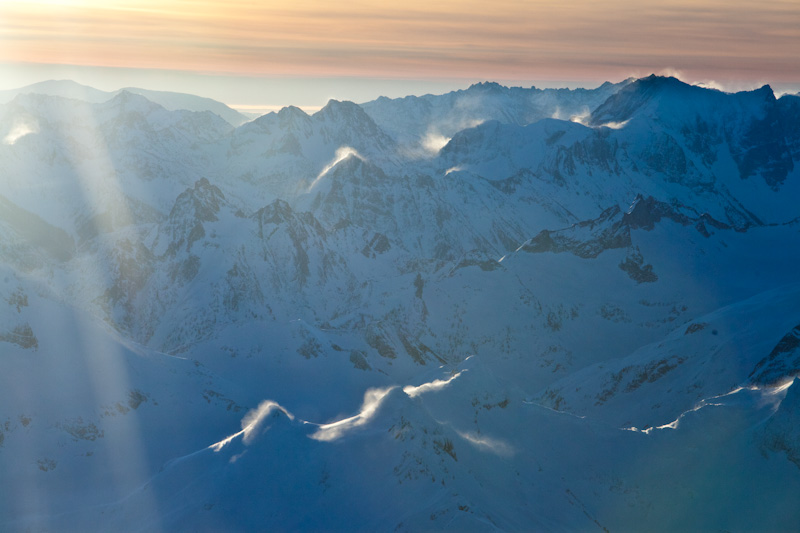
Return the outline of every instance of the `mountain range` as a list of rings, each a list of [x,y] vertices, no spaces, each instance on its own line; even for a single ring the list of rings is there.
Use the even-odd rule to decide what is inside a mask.
[[[313,115],[292,106],[251,120],[220,103],[189,95],[130,89],[107,93],[69,82],[46,82],[0,95],[0,365],[0,475],[7,493],[0,503],[0,530],[381,530],[582,530],[792,531],[800,517],[800,286],[800,95],[776,96],[769,86],[735,94],[693,86],[674,78],[652,76],[584,90],[511,88],[488,82],[450,93],[357,103],[333,100]]]

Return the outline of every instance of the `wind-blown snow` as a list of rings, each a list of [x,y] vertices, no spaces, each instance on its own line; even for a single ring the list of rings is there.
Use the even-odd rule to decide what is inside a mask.
[[[412,386],[410,385],[403,388],[403,392],[412,398],[430,391],[434,391],[439,390],[447,386],[452,381],[456,379],[460,374],[460,372],[454,374],[446,380],[442,380],[438,379],[428,383],[424,383],[418,386]]]
[[[12,124],[10,129],[3,139],[3,143],[7,145],[13,145],[21,138],[33,133],[37,133],[39,131],[38,124],[35,120],[22,117],[23,118],[17,118]]]
[[[342,161],[351,156],[353,156],[363,161],[364,159],[356,150],[348,146],[344,146],[337,149],[334,159],[326,165],[309,186],[308,190],[311,191],[314,187],[323,177],[327,175],[329,171]]]
[[[351,417],[332,423],[320,425],[318,430],[309,437],[319,441],[334,441],[339,439],[346,435],[355,428],[365,425],[374,417],[381,405],[382,401],[393,388],[393,387],[382,389],[371,389],[367,390],[364,396],[364,400],[359,413]]]

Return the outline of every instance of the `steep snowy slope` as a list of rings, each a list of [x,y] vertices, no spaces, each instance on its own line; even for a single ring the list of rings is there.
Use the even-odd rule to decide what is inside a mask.
[[[202,112],[209,111],[217,115],[234,127],[238,127],[248,121],[248,117],[222,103],[209,98],[201,97],[189,94],[166,91],[156,91],[133,87],[126,87],[117,92],[125,91],[141,95],[153,102],[169,110],[184,110],[196,112]]]
[[[340,160],[351,154],[368,159],[377,164],[395,167],[397,159],[394,141],[384,133],[360,107],[353,103],[331,100],[324,108],[310,116],[297,107],[287,107],[276,113],[269,113],[237,129],[224,144],[227,165],[222,171],[223,179],[231,181],[233,190],[240,191],[242,200],[250,202],[257,200],[262,206],[276,198],[289,199],[310,189]]]
[[[61,301],[48,290],[40,277],[11,272],[4,266],[0,285],[1,349],[4,380],[0,395],[3,411],[0,420],[0,470],[5,486],[14,488],[6,493],[0,506],[4,529],[17,529],[16,520],[33,520],[39,528],[62,529],[75,509],[118,500],[138,489],[165,461],[182,453],[189,442],[201,446],[241,418],[240,407],[233,398],[247,403],[248,398],[240,399],[231,384],[217,379],[196,362],[147,350],[121,337],[98,320]]]
[[[644,173],[663,173],[669,181],[680,183],[699,191],[713,189],[724,195],[728,194],[761,217],[769,215],[758,212],[758,203],[765,201],[769,189],[789,194],[796,194],[796,180],[786,179],[797,174],[792,151],[797,142],[797,112],[791,104],[791,97],[777,101],[771,89],[767,85],[758,90],[731,95],[686,85],[673,78],[651,77],[634,82],[597,109],[590,119],[596,125],[604,123],[625,124],[621,136],[625,144],[640,147],[631,153],[645,164]],[[773,206],[770,215],[785,217],[792,213]],[[763,181],[770,189],[760,186]]]
[[[573,191],[562,204],[594,208],[631,199],[638,194],[651,195],[663,201],[680,203],[699,212],[708,211],[714,218],[738,227],[765,222],[785,222],[797,214],[784,199],[798,192],[797,172],[789,147],[797,144],[796,114],[791,111],[791,99],[776,101],[768,87],[751,93],[726,94],[686,85],[676,80],[659,78],[636,81],[612,97],[591,116],[596,126],[590,128],[553,120],[522,127],[491,122],[459,133],[441,150],[442,167],[462,170],[525,190],[547,187],[545,197],[562,200],[566,189]],[[584,210],[577,216],[584,218],[590,214]]]
[[[153,220],[159,211],[163,212],[182,188],[196,180],[196,175],[213,166],[202,146],[228,133],[232,128],[215,114],[181,111],[170,112],[140,96],[124,92],[105,103],[95,104],[36,94],[19,96],[0,110],[0,132],[8,132],[0,146],[4,167],[3,194],[22,207],[35,212],[75,236],[98,215],[113,226]]]
[[[796,393],[792,387],[774,391],[738,391],[686,413],[678,426],[644,434],[605,426],[588,419],[566,416],[520,400],[519,393],[493,378],[488,368],[471,362],[418,386],[369,389],[353,414],[325,424],[306,421],[281,404],[266,400],[241,420],[242,431],[166,463],[155,476],[126,498],[92,508],[78,508],[49,522],[52,527],[93,527],[98,518],[111,527],[180,530],[326,529],[345,530],[524,530],[537,529],[578,530],[638,528],[664,530],[724,527],[763,530],[784,529],[797,518],[792,496],[800,489],[797,471],[786,467],[784,452],[793,437],[786,430]],[[15,525],[42,525],[41,519],[26,517]],[[776,485],[781,489],[766,496],[761,489]]]
[[[753,298],[727,306],[679,327],[660,341],[643,347],[627,357],[590,366],[548,387],[539,400],[556,409],[604,420],[619,427],[632,426],[645,429],[666,426],[677,420],[686,412],[740,389],[775,387],[791,383],[800,371],[791,349],[792,330],[800,322],[797,285],[790,285],[760,294]],[[772,369],[767,374],[763,368],[768,360]]]
[[[397,139],[410,157],[426,157],[434,154],[458,131],[492,120],[510,124],[523,125],[533,123],[545,118],[555,118],[563,120],[581,120],[610,96],[632,81],[627,80],[617,84],[606,83],[595,89],[545,89],[513,87],[509,88],[490,82],[475,84],[465,90],[456,91],[442,95],[430,95],[392,99],[384,97],[361,105],[381,128]]]

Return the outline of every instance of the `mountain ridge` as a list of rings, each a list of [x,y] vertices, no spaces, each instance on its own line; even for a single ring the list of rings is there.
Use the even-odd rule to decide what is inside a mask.
[[[222,118],[235,127],[241,125],[249,119],[245,116],[224,104],[211,99],[184,93],[165,91],[157,91],[132,87],[127,87],[112,91],[103,91],[68,80],[47,80],[16,89],[9,89],[0,91],[0,103],[6,103],[19,94],[43,94],[53,96],[60,96],[84,101],[88,103],[103,103],[113,98],[118,94],[125,91],[141,95],[171,111],[182,109],[190,111],[211,111]]]

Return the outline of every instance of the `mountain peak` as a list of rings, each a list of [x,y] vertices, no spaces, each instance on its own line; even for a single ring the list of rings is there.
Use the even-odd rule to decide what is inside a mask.
[[[132,107],[151,108],[151,109],[160,107],[162,107],[143,96],[124,89],[119,91],[116,95],[107,102],[111,107],[123,107],[127,109]]]
[[[209,98],[178,92],[153,90],[134,87],[127,87],[120,90],[140,95],[170,111],[183,110],[197,112],[210,111],[235,127],[247,122],[247,118],[240,113],[221,102]]]
[[[476,91],[498,93],[504,91],[506,87],[496,82],[484,81],[486,82],[479,82],[471,85],[468,89],[468,91]]]
[[[280,117],[295,117],[306,118],[310,116],[307,113],[298,107],[292,105],[286,106],[280,109],[277,114]]]
[[[776,101],[776,98],[773,90],[769,84],[766,84],[752,92],[763,97],[767,101],[771,102]]]
[[[258,117],[246,124],[246,126],[251,125],[256,125],[265,126],[279,124],[283,127],[290,125],[302,120],[306,120],[310,118],[308,114],[298,107],[289,105],[282,108],[276,112],[269,112]]]
[[[678,79],[672,76],[663,76],[652,74],[650,76],[636,80],[625,87],[620,92],[626,91],[634,93],[638,93],[644,96],[651,97],[666,91],[676,91],[697,89],[706,90],[701,88],[693,86]]]
[[[205,221],[213,221],[217,220],[216,214],[220,211],[221,204],[225,202],[225,197],[221,190],[216,186],[211,184],[207,178],[203,177],[195,182],[192,188],[187,188],[185,192],[180,195],[176,201],[176,206],[186,205],[190,206],[195,217],[200,220]]]
[[[88,86],[80,84],[72,80],[66,79],[62,79],[60,80],[48,80],[25,86],[20,90],[27,92],[42,92],[45,94],[51,94],[45,91],[53,91],[57,90],[61,91],[68,90],[95,90]]]
[[[628,120],[641,108],[649,102],[660,100],[666,96],[681,101],[688,98],[693,94],[710,92],[706,89],[690,85],[674,77],[651,74],[650,76],[638,79],[628,84],[612,95],[592,113],[588,124],[596,126],[611,122],[624,122]]]
[[[72,80],[63,79],[65,80],[49,80],[35,83],[21,88],[14,91],[18,94],[39,94],[80,100],[93,103],[98,103],[106,101],[113,97],[113,93],[99,90],[85,85],[80,84]]]
[[[364,113],[360,106],[351,101],[341,101],[334,99],[330,99],[322,109],[317,113],[325,116],[336,115],[359,114]]]
[[[331,170],[337,174],[351,175],[363,167],[371,166],[356,152],[354,151],[349,151],[344,154]]]
[[[363,110],[361,106],[350,101],[340,101],[331,99],[323,108],[312,116],[315,120],[329,121],[342,124],[343,125],[347,124],[352,125],[356,123],[365,127],[378,129],[371,117]]]
[[[293,211],[290,205],[285,200],[277,199],[270,204],[261,208],[253,215],[262,225],[266,223],[279,224],[285,222],[291,218],[293,214]]]

